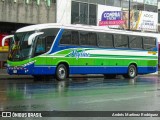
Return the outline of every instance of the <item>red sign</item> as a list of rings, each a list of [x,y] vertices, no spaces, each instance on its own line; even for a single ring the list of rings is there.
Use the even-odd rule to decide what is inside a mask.
[[[99,26],[113,25],[119,25],[124,24],[124,20],[108,20],[106,21],[99,21]]]
[[[9,34],[0,33],[0,47],[2,47],[2,41],[3,37],[7,36]],[[4,46],[9,46],[9,42],[10,41],[6,40]]]

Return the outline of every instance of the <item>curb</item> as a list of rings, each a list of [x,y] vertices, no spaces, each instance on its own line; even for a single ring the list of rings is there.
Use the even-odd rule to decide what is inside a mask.
[[[21,79],[19,78],[24,79],[33,79],[33,77],[31,76],[26,76],[16,75],[18,76],[12,75],[6,75],[8,76],[4,75],[0,75],[0,79]]]

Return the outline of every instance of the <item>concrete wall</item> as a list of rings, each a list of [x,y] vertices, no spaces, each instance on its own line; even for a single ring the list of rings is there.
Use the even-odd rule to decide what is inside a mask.
[[[57,15],[56,18],[57,16],[56,21],[58,23],[67,24],[71,24],[71,0],[57,0],[57,7],[56,5],[57,9]]]
[[[45,23],[52,23],[56,22],[56,5],[55,3],[51,3],[51,6],[47,6],[45,0],[41,0],[40,4],[38,6],[35,0],[30,2],[31,3],[27,4],[26,5],[25,0],[17,0],[17,2],[14,2],[14,0],[3,0],[5,1],[0,0],[0,22],[7,22],[24,23],[34,24]]]

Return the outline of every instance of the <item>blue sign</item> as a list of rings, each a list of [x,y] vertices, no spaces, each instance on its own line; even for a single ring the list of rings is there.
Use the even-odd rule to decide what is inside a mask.
[[[122,18],[122,12],[120,11],[104,11],[102,14],[101,21],[107,21],[110,20],[108,21],[113,20],[121,20]]]

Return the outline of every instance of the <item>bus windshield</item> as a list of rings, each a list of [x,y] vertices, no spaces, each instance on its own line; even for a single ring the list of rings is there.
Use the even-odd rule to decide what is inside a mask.
[[[28,45],[28,39],[30,35],[34,33],[34,31],[30,32],[27,32],[15,33],[13,39],[10,43],[10,48],[8,58],[8,60],[13,61],[19,61],[24,60],[30,58],[32,53],[31,50],[32,52],[32,48],[31,46],[33,45]]]

